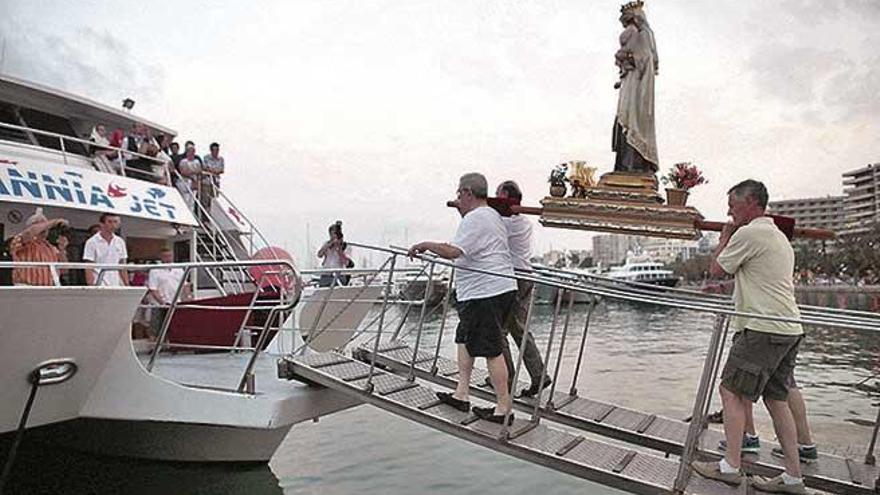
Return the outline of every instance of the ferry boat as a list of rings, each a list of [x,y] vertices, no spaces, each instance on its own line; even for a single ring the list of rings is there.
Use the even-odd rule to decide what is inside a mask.
[[[667,287],[676,287],[680,281],[679,277],[675,276],[673,271],[665,267],[662,263],[646,260],[639,260],[636,258],[628,258],[624,265],[610,268],[607,277],[616,281],[625,282],[631,282],[656,285]]]
[[[97,146],[87,138],[98,123],[110,130],[142,126],[154,136],[178,136],[172,129],[109,106],[45,86],[0,75],[0,234],[6,242],[25,228],[25,221],[39,206],[48,218],[64,218],[70,223],[70,265],[52,265],[55,286],[10,286],[7,275],[22,263],[0,261],[7,283],[0,291],[0,434],[14,435],[30,395],[37,395],[26,415],[27,438],[38,437],[105,454],[179,461],[267,461],[293,425],[353,406],[360,402],[333,391],[278,380],[273,351],[298,344],[289,338],[296,323],[311,328],[313,334],[341,329],[344,337],[362,321],[373,303],[343,305],[327,298],[327,289],[314,289],[301,296],[296,269],[286,253],[272,246],[244,213],[221,189],[209,205],[179,176],[162,153],[142,153],[112,145]],[[194,297],[183,301],[180,288],[162,323],[157,346],[147,341],[132,344],[132,317],[150,306],[144,303],[145,287],[86,286],[81,268],[145,270],[154,265],[80,265],[83,244],[102,213],[119,214],[130,261],[157,259],[161,247],[173,246],[176,267],[184,269]],[[383,286],[336,288],[334,298],[374,300]],[[66,268],[65,285],[59,283],[58,271]]]

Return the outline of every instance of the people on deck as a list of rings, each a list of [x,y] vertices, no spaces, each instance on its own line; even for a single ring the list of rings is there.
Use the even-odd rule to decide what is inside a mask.
[[[351,261],[351,248],[344,240],[344,235],[342,231],[342,221],[337,221],[328,227],[329,240],[324,243],[317,253],[317,257],[322,258],[322,269],[341,269],[348,268]],[[335,285],[347,285],[350,279],[336,272],[322,274],[319,280],[319,287],[329,287]]]
[[[514,272],[508,242],[508,233],[499,213],[487,205],[488,182],[482,174],[468,173],[461,177],[458,188],[457,206],[463,218],[453,240],[449,243],[426,241],[415,244],[409,250],[410,257],[429,251],[443,258],[454,260],[457,268],[455,280],[459,318],[455,339],[458,356],[458,383],[454,393],[438,392],[437,396],[440,401],[462,411],[470,411],[469,389],[475,358],[480,357],[486,358],[490,376],[496,396],[496,406],[485,408],[474,406],[473,413],[484,420],[503,424],[506,417],[513,422],[512,402],[508,384],[508,372],[503,353],[503,326],[515,304],[517,287],[513,278]],[[503,275],[493,275],[468,269],[477,269]]]
[[[190,145],[188,141],[185,149],[185,153],[178,163],[178,170],[182,177],[188,180],[188,184],[192,191],[196,191],[198,187],[198,180],[202,165],[201,161],[197,155],[194,145]]]
[[[512,337],[522,353],[523,362],[531,379],[531,386],[520,393],[523,397],[531,397],[536,395],[542,386],[541,377],[543,376],[543,387],[550,385],[551,379],[547,374],[539,351],[532,336],[522,344],[528,313],[529,302],[534,289],[534,282],[518,279],[516,298],[513,309],[504,326],[504,332]],[[533,229],[532,224],[524,215],[515,214],[508,217],[501,217],[507,230],[507,238],[514,269],[518,271],[531,272],[532,240]],[[522,200],[522,193],[516,181],[507,180],[496,187],[496,197],[504,199]],[[507,366],[509,380],[512,381],[515,373],[514,363],[506,336],[502,341],[504,355]]]
[[[66,260],[66,255],[63,260],[58,249],[48,241],[48,234],[50,229],[56,226],[65,227],[69,225],[66,219],[58,218],[49,220],[43,213],[41,208],[37,208],[34,214],[26,220],[26,228],[21,232],[12,238],[9,248],[14,262],[33,262],[56,263]],[[12,281],[14,285],[49,286],[57,285],[50,266],[14,268]]]
[[[116,234],[121,224],[120,216],[109,213],[105,213],[100,216],[99,223],[100,227],[99,231],[88,239],[85,244],[83,254],[83,260],[100,264],[125,264],[128,257],[125,241]],[[100,269],[90,269],[85,271],[87,284],[92,285],[115,286],[129,286],[128,272],[124,270],[104,270],[103,274],[99,276]]]
[[[731,326],[738,335],[731,349],[723,370],[720,390],[724,411],[723,417],[726,442],[725,458],[718,462],[695,461],[692,465],[695,471],[705,477],[736,485],[744,481],[741,458],[746,419],[751,403],[762,397],[771,416],[777,437],[783,449],[785,472],[770,479],[757,477],[750,482],[758,490],[782,493],[806,494],[800,468],[795,421],[788,403],[789,391],[787,382],[792,373],[803,331],[800,324],[791,322],[735,317]],[[768,198],[764,184],[754,180],[745,180],[728,191],[729,215],[733,218],[723,229],[710,266],[710,272],[714,277],[735,276],[734,303],[737,312],[798,319],[800,315],[795,299],[793,286],[794,252],[787,238],[765,214]]]
[[[225,164],[224,159],[219,153],[220,148],[218,143],[214,142],[209,147],[210,153],[204,156],[202,162],[200,186],[199,193],[200,199],[207,212],[210,211],[211,202],[216,195],[216,190],[219,186],[220,180],[220,176],[225,172]]]

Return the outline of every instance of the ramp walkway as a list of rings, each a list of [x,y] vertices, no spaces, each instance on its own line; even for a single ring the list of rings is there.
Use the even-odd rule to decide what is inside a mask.
[[[288,356],[279,361],[279,376],[324,386],[347,394],[379,408],[443,432],[498,451],[569,474],[639,494],[649,495],[671,493],[680,465],[676,460],[595,440],[554,427],[517,417],[509,428],[479,419],[470,412],[462,412],[438,401],[431,386],[384,370],[373,370],[372,377],[370,365],[334,352],[297,356]],[[683,492],[688,494],[719,495],[751,493],[752,489],[745,484],[737,488],[692,475]]]
[[[683,452],[689,426],[686,422],[561,392],[554,392],[552,396],[542,400],[537,410],[543,418],[585,431],[679,456]],[[818,460],[811,464],[801,464],[806,484],[811,487],[836,493],[868,495],[876,495],[875,483],[880,473],[880,467],[866,464],[860,460],[845,458],[820,452]],[[448,388],[455,388],[457,381],[457,366],[455,361],[441,356],[437,357],[432,353],[421,351],[413,358],[413,348],[402,342],[389,342],[379,346],[376,355],[376,364],[384,369],[399,373],[408,373],[412,367],[417,378]],[[743,458],[745,468],[748,472],[772,477],[783,471],[782,460],[770,454],[776,444],[762,440],[762,451],[756,454],[745,454]],[[722,431],[706,429],[701,436],[698,450],[702,457],[720,459],[723,454],[717,450],[718,442],[724,438]],[[475,367],[471,381],[471,395],[492,402],[495,393],[484,385],[488,372]],[[535,411],[536,399],[517,397],[514,402],[515,409],[530,413]],[[369,362],[374,352],[367,346],[361,346],[354,353],[356,358]],[[521,381],[515,390],[526,388],[530,385]]]

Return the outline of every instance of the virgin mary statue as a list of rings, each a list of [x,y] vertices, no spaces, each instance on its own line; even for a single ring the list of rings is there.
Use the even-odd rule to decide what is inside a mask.
[[[622,5],[620,20],[625,29],[620,36],[620,47],[615,56],[615,62],[620,71],[620,81],[614,86],[619,88],[619,98],[613,132],[612,148],[616,153],[614,172],[656,173],[658,169],[658,161],[655,130],[654,101],[654,82],[658,69],[658,61],[654,36],[643,10],[643,1],[638,0]]]

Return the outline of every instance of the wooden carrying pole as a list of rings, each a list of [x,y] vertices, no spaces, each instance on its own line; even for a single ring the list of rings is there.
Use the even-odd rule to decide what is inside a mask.
[[[540,216],[544,214],[544,209],[541,207],[534,207],[522,206],[511,200],[498,198],[488,198],[488,202],[489,206],[495,209],[503,216],[509,216],[513,214],[523,214]],[[821,229],[809,228],[802,228],[794,227],[792,233],[789,237],[817,240],[834,240],[837,236],[833,231]],[[703,220],[696,220],[694,228],[703,231],[708,231],[721,232],[726,222],[709,221]],[[785,231],[785,226],[794,226],[794,220],[786,217],[772,216],[779,227]],[[447,201],[447,207],[457,207],[456,201]]]

